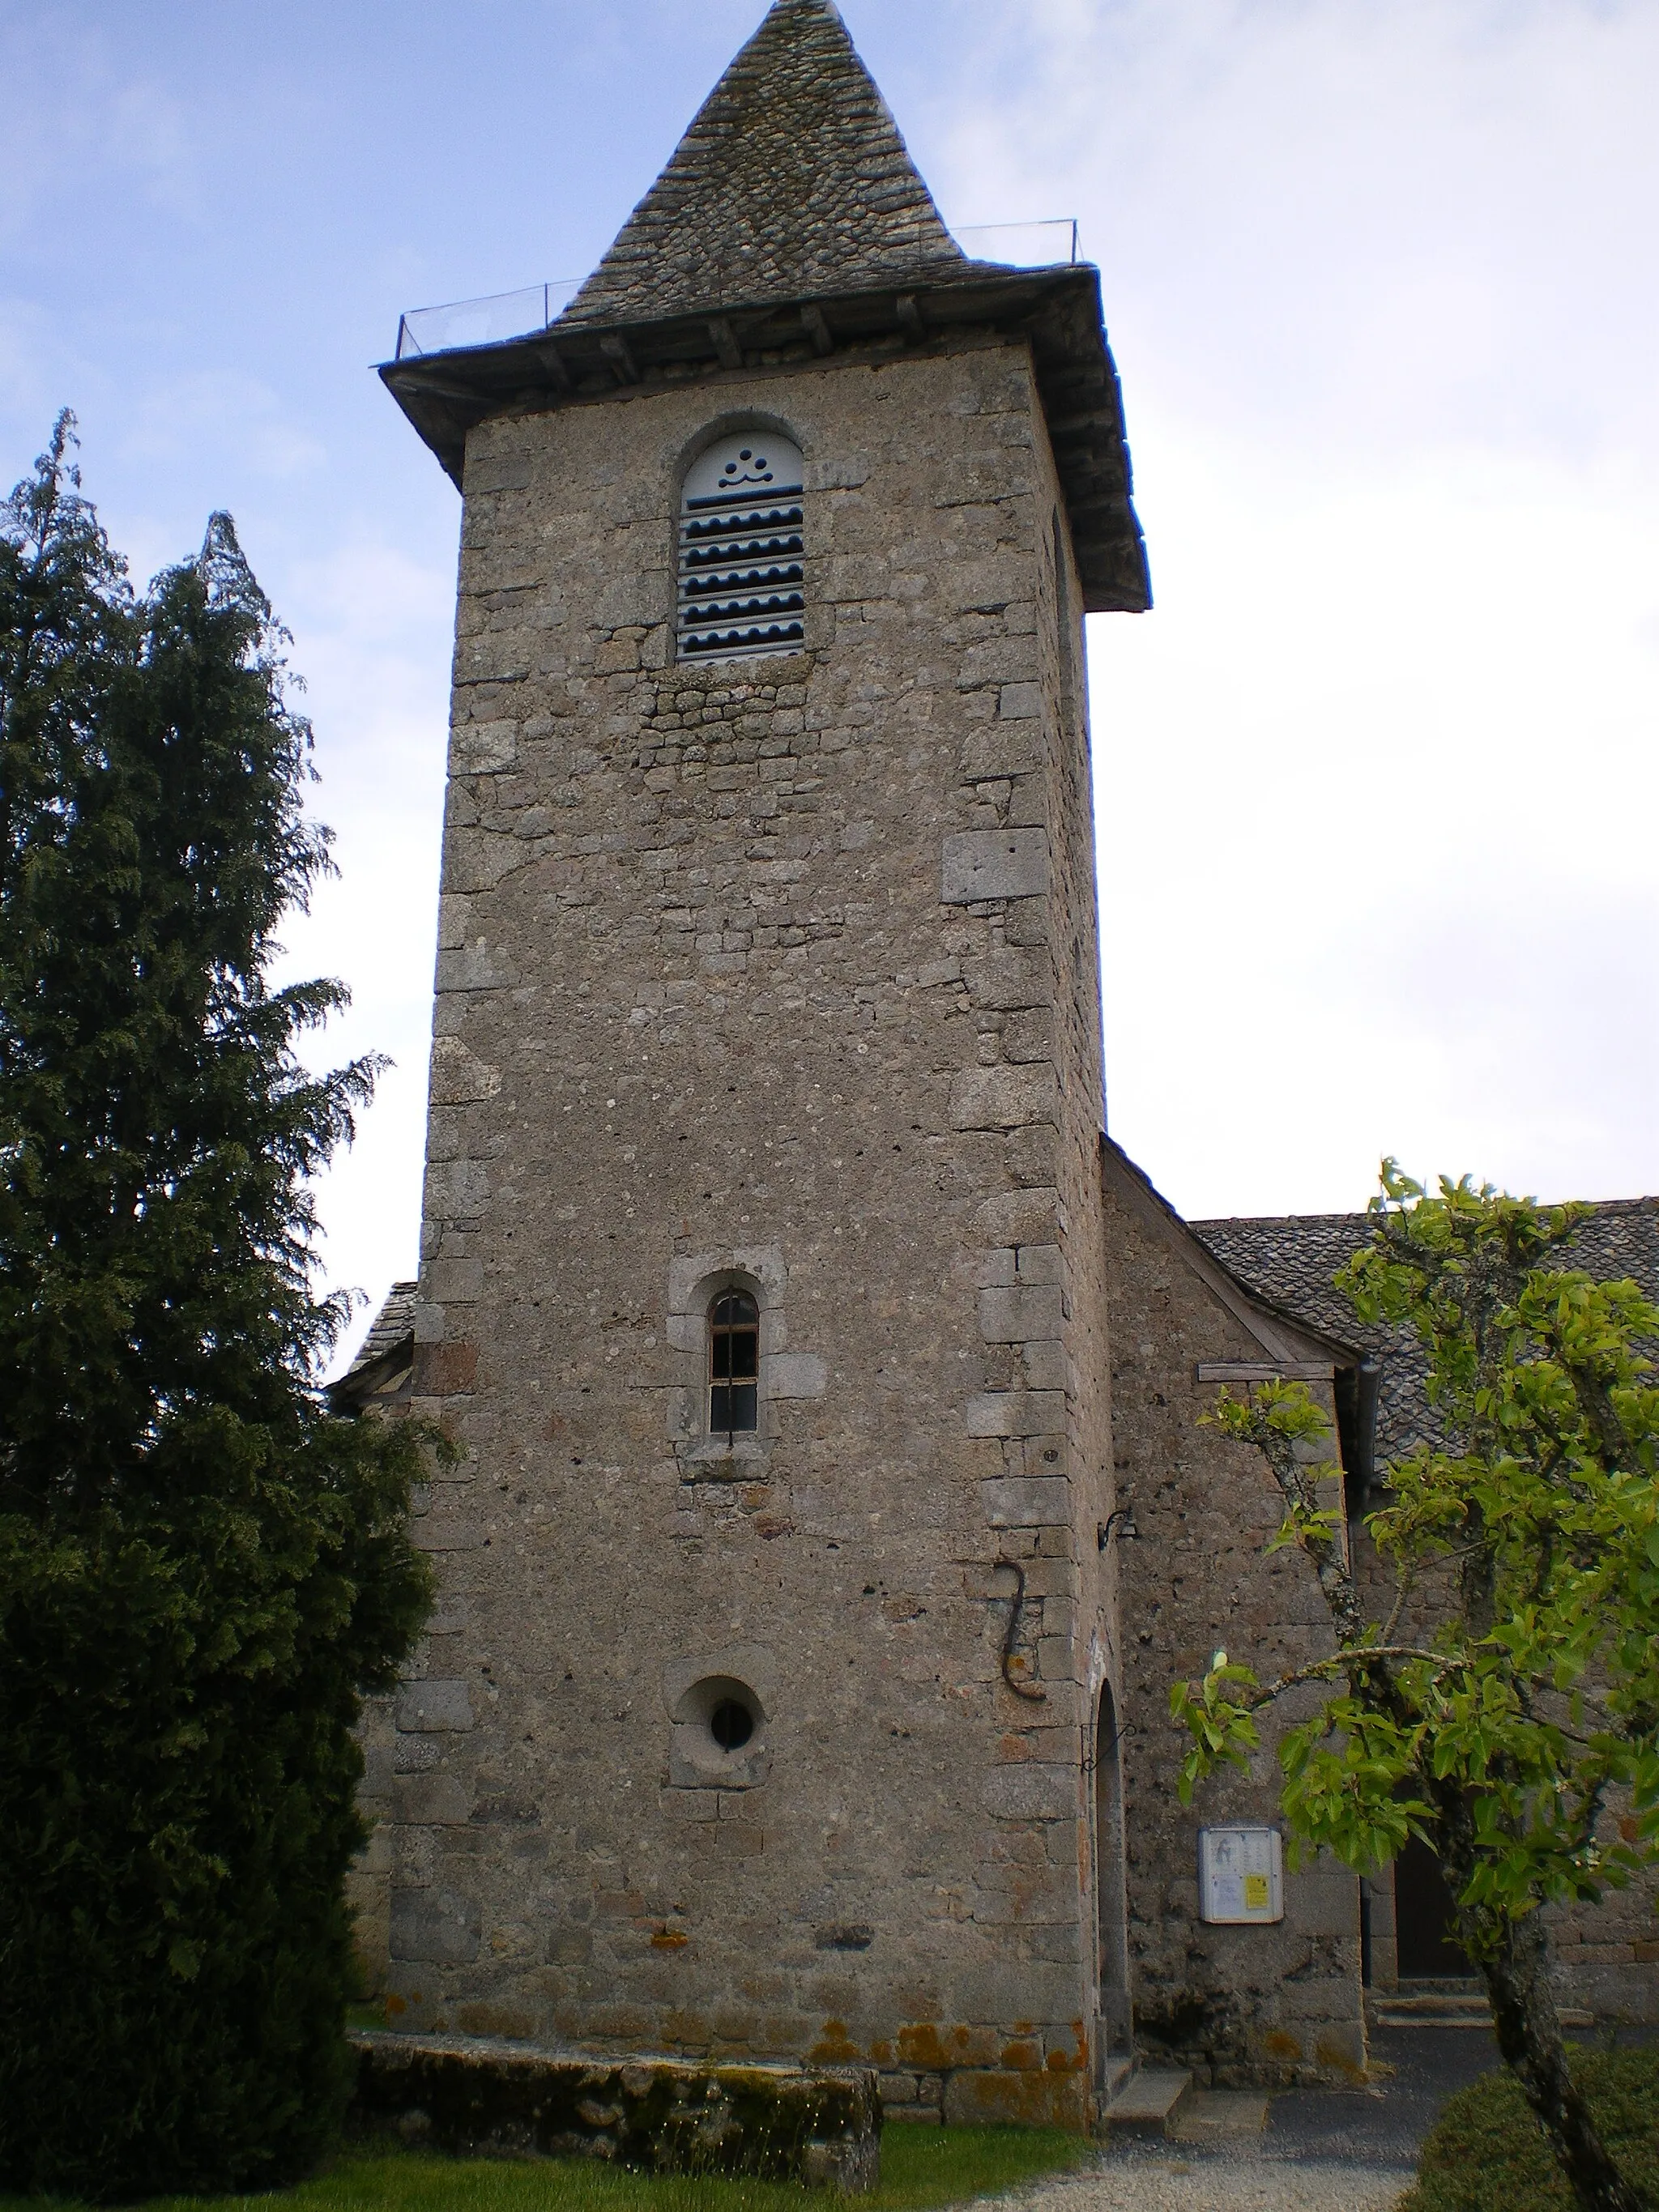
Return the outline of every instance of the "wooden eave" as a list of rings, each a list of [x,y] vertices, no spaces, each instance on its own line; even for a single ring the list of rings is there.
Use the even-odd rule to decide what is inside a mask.
[[[1088,264],[1024,272],[967,263],[961,276],[915,285],[717,310],[657,321],[609,324],[566,319],[525,337],[380,364],[378,374],[458,488],[462,488],[466,435],[477,425],[504,411],[593,403],[623,392],[816,358],[873,345],[917,347],[948,342],[952,333],[985,330],[1028,338],[1071,527],[1087,612],[1145,611],[1152,603],[1145,544],[1133,503],[1133,482],[1119,381],[1103,327],[1098,270]]]
[[[355,1414],[374,1402],[374,1399],[413,1370],[415,1346],[413,1328],[374,1358],[352,1369],[325,1389],[331,1410],[337,1415]]]

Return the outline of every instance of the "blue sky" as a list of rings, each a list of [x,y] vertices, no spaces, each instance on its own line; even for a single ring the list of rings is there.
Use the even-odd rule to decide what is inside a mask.
[[[1659,1188],[1654,836],[1659,782],[1659,0],[847,0],[845,12],[951,222],[1076,215],[1103,272],[1159,600],[1152,616],[1091,623],[1112,1128],[1188,1212],[1293,1211],[1360,1205],[1382,1150],[1559,1196]],[[0,2],[0,474],[22,474],[61,404],[79,414],[88,483],[116,540],[144,573],[196,545],[210,508],[229,507],[305,673],[343,878],[289,934],[295,965],[343,974],[357,996],[337,1048],[385,1048],[399,1065],[323,1197],[333,1274],[374,1294],[413,1267],[457,499],[373,377],[404,308],[585,271],[661,164],[705,90],[763,13],[761,2],[437,0]]]

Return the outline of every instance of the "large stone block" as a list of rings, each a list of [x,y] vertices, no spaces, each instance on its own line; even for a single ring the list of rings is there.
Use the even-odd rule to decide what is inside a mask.
[[[432,1553],[465,1553],[484,1549],[488,1540],[483,1526],[475,1521],[448,1512],[428,1516],[419,1521],[411,1532],[412,1540],[418,1548]]]
[[[462,1304],[476,1302],[483,1293],[483,1271],[482,1260],[474,1258],[440,1259],[431,1265],[427,1293],[433,1301],[447,1304]]]
[[[977,1225],[988,1245],[1016,1248],[1035,1244],[1051,1245],[1058,1227],[1060,1205],[1059,1192],[1047,1187],[1000,1193],[983,1202],[977,1212]]]
[[[465,491],[469,499],[483,495],[530,488],[531,466],[528,454],[499,447],[477,451],[469,457],[465,477]]]
[[[1064,1527],[1069,1523],[1074,1507],[1070,1485],[1063,1480],[1008,1478],[981,1483],[981,1491],[987,1519],[992,1528],[1025,1528]]]
[[[967,904],[988,901],[1042,896],[1049,887],[1048,836],[1042,827],[1017,830],[972,831],[948,837],[945,844],[942,897],[945,902]]]
[[[1358,1878],[1339,1865],[1322,1861],[1305,1869],[1286,1874],[1285,1902],[1287,1918],[1300,1932],[1358,1940],[1360,1923]]]
[[[952,1081],[950,1104],[951,1127],[959,1130],[1015,1128],[1024,1125],[1054,1121],[1058,1109],[1058,1085],[1052,1065],[1025,1065],[969,1068],[961,1072]]]
[[[434,1734],[471,1731],[477,1725],[467,1682],[459,1680],[425,1680],[408,1684],[399,1696],[394,1711],[397,1729],[410,1734]]]
[[[433,1102],[441,1105],[459,1105],[485,1101],[499,1095],[502,1080],[499,1069],[481,1060],[463,1040],[450,1035],[436,1039],[432,1055],[430,1083]]]
[[[1060,1338],[1064,1333],[1063,1293],[1059,1287],[992,1288],[980,1293],[981,1332],[988,1343],[1022,1343]]]
[[[452,735],[452,756],[458,771],[471,774],[495,773],[512,766],[518,757],[518,724],[505,720],[489,722],[458,722]]]
[[[396,1819],[407,1826],[465,1826],[472,1811],[472,1791],[456,1776],[440,1772],[398,1778],[393,1801]]]
[[[961,769],[963,777],[975,781],[1034,774],[1043,766],[1043,727],[1037,720],[997,720],[969,736],[962,747]]]
[[[477,1899],[445,1888],[394,1888],[392,1896],[391,1954],[393,1960],[413,1963],[469,1964],[479,1956],[483,1912]]]
[[[986,1394],[968,1401],[967,1426],[969,1437],[1012,1438],[1065,1433],[1065,1409],[1064,1394],[1012,1390],[1005,1393]]]
[[[981,1802],[986,1811],[1000,1819],[1057,1820],[1075,1817],[1079,1802],[1076,1771],[1073,1767],[1021,1763],[993,1769],[981,1785]]]
[[[766,1370],[765,1387],[769,1398],[781,1401],[823,1398],[828,1388],[828,1372],[824,1361],[815,1354],[772,1354]]]
[[[996,2024],[1012,2021],[1058,2027],[1076,2021],[1080,2012],[1081,1976],[1078,1969],[1012,1958],[998,1966],[980,1967],[957,1978],[951,1992],[953,2013],[964,2021]]]

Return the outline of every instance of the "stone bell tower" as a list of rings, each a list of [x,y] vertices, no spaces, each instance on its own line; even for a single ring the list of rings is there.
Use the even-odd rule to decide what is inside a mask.
[[[830,0],[778,0],[574,303],[536,337],[390,365],[385,380],[465,495],[415,1394],[465,1446],[421,1522],[443,1587],[421,1669],[398,1701],[392,1982],[398,2021],[592,2051],[860,2060],[879,2067],[890,2112],[1084,2124],[1126,2015],[1116,1813],[1097,1749],[1115,1747],[1112,1486],[1100,1174],[1103,1073],[1082,614],[1149,603],[1118,396],[1092,267],[1018,270],[968,259],[947,232]]]

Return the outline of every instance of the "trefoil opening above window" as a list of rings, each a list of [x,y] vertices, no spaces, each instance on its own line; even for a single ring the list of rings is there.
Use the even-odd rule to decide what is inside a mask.
[[[711,1435],[754,1434],[758,1429],[758,1371],[759,1310],[752,1296],[733,1290],[719,1295],[711,1309],[709,1338],[710,1376],[709,1397],[709,1428]]]
[[[804,463],[800,451],[789,439],[750,430],[721,441],[702,455],[688,473],[681,505],[677,640],[681,659],[730,658],[800,648],[805,639]]]

